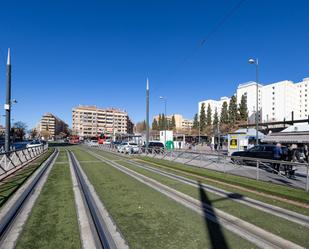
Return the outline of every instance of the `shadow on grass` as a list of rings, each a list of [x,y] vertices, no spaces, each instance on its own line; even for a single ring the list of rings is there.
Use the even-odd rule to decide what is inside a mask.
[[[63,147],[70,146],[74,146],[77,144],[73,144],[62,142],[52,142],[47,144],[49,145],[47,146],[52,147]]]
[[[200,199],[203,206],[204,218],[206,231],[210,234],[209,235],[211,243],[211,248],[216,249],[229,249],[229,247],[224,236],[220,223],[212,206],[212,203],[208,197],[207,194],[203,188],[201,182],[198,182],[199,188]]]

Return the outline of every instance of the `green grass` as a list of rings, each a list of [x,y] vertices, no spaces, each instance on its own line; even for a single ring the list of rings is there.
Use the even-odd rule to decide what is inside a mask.
[[[0,208],[4,205],[9,198],[24,184],[28,179],[42,164],[52,153],[55,150],[51,149],[48,149],[48,151],[32,162],[27,166],[20,170],[10,177],[2,181],[1,185],[0,186]]]
[[[82,248],[79,235],[79,231],[72,184],[69,166],[65,150],[61,151],[59,157],[54,165],[38,199],[35,205],[18,242],[16,248],[19,249],[76,249]]]
[[[212,181],[212,178],[201,174],[198,172],[200,171],[205,173],[205,169],[197,168],[196,167],[197,171],[190,172],[196,168],[190,166],[186,166],[182,164],[178,164],[179,167],[173,167],[165,165],[159,161],[166,162],[163,160],[158,160],[157,162],[153,162],[148,160],[144,160],[139,157],[137,158],[133,158],[134,160],[138,160],[145,164],[149,165],[149,166],[158,168],[172,173],[186,177],[190,179],[196,180],[227,191],[235,193],[255,199],[269,204],[277,206],[296,212],[306,215],[309,215],[309,209],[289,203],[285,201],[274,198],[273,199],[271,195],[267,196],[251,192],[249,190],[237,188],[237,182],[235,187],[228,185],[224,184],[225,182],[221,180],[218,180],[222,183]],[[92,149],[97,153],[102,155],[108,159],[115,160],[115,155],[101,150],[96,149]]]
[[[131,248],[146,248],[157,249],[167,248],[171,249],[186,248],[212,248],[211,237],[209,234],[219,228],[213,223],[206,223],[203,217],[140,182],[112,167],[102,162],[94,163],[84,163],[81,161],[87,161],[90,155],[83,151],[75,148],[75,153],[90,181],[91,181],[104,204],[114,219]],[[217,232],[216,235],[224,235],[222,241],[226,240],[228,244],[229,248],[255,248],[255,246],[232,233],[220,227],[221,233]],[[93,161],[95,158],[91,156]],[[216,243],[220,243],[217,239]]]
[[[309,229],[300,225],[272,215],[247,206],[211,193],[207,193],[209,200],[209,204],[213,205],[212,206],[255,225],[264,229],[272,233],[287,239],[293,242],[301,245],[305,247],[309,248],[309,241],[307,237],[309,233]],[[126,167],[160,182],[179,191],[189,195],[196,199],[200,199],[199,189],[194,187],[169,178],[150,171],[145,169],[140,168],[132,165],[124,161],[118,161],[116,162]]]
[[[260,181],[230,174],[227,174],[206,169],[199,168],[186,165],[178,163],[172,162],[166,160],[156,159],[143,156],[145,157],[139,157],[144,161],[156,163],[165,166],[200,176],[213,179],[243,187],[265,193],[281,197],[292,200],[295,200],[309,205],[309,194],[303,190],[271,183],[267,182]]]

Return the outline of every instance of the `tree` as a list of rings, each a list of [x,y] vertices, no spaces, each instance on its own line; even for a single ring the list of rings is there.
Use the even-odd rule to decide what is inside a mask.
[[[173,115],[172,117],[170,129],[175,130],[176,130],[176,125],[175,116]]]
[[[163,125],[162,124],[162,118],[161,114],[159,114],[158,121],[158,129],[161,130],[162,130]]]
[[[200,129],[201,131],[205,131],[206,125],[206,118],[205,107],[205,103],[202,103],[200,113]]]
[[[167,128],[167,124],[166,119],[164,114],[161,115],[162,122],[162,126],[161,130],[166,130]]]
[[[239,119],[242,121],[247,121],[248,117],[247,101],[247,97],[244,95],[242,95],[240,104],[239,105]]]
[[[219,124],[219,119],[217,109],[216,107],[213,120],[213,126],[214,132],[216,130]]]
[[[13,132],[13,136],[18,139],[23,140],[24,136],[26,133],[27,125],[23,122],[19,121],[15,123],[14,124],[12,128]]]
[[[233,95],[230,100],[229,108],[228,112],[229,116],[229,123],[230,125],[234,125],[236,123],[237,117],[237,100],[235,95]]]
[[[198,114],[196,113],[194,116],[193,124],[192,128],[196,130],[200,129],[199,128]]]
[[[32,128],[34,129],[31,129],[29,133],[30,133],[31,138],[34,139],[37,137],[38,133],[36,129],[37,128]]]
[[[220,125],[223,124],[228,124],[229,119],[228,114],[228,106],[226,101],[224,101],[221,109],[220,124]]]
[[[142,122],[137,122],[135,126],[135,128],[136,132],[140,133],[146,130],[146,125],[147,127],[146,122],[144,119]]]
[[[208,104],[207,110],[207,114],[206,123],[209,128],[212,124],[212,112],[210,104]]]
[[[153,119],[152,126],[152,130],[158,130],[159,126],[158,128],[158,124],[157,119]]]

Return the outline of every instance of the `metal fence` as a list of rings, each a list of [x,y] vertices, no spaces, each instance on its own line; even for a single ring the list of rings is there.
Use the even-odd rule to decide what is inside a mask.
[[[32,147],[18,150],[14,150],[9,152],[0,153],[0,181],[26,165],[37,158],[45,152],[48,148],[48,144],[45,145]]]
[[[203,152],[188,150],[166,150],[163,148],[154,148],[146,150],[140,146],[138,152],[133,153],[129,150],[127,154],[137,154],[159,159],[162,159],[202,168],[213,170],[225,173],[233,174],[264,181],[272,181],[294,187],[302,188],[309,192],[309,163],[304,163],[275,160],[271,160],[259,158],[254,158],[234,156],[228,156],[224,151],[210,152],[207,153]],[[95,145],[94,147],[104,150],[115,152],[119,152],[116,146],[108,145]]]

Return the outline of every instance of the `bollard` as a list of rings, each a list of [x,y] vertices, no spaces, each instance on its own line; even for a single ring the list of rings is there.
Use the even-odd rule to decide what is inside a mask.
[[[259,180],[259,163],[257,160],[256,165],[256,180]]]

